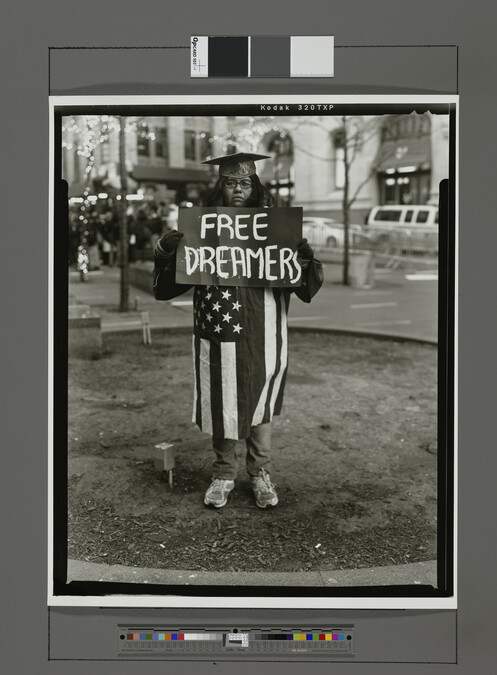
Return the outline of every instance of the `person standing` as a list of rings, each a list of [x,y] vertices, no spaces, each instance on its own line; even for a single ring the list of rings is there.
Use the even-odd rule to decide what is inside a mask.
[[[193,420],[201,430],[210,434],[215,458],[212,467],[212,481],[205,494],[204,504],[217,508],[224,506],[237,478],[236,446],[238,441],[244,441],[246,448],[246,466],[257,507],[262,508],[277,506],[278,497],[271,479],[271,420],[281,412],[288,361],[287,316],[291,293],[308,303],[323,284],[322,264],[314,259],[314,252],[305,238],[298,242],[298,259],[302,268],[302,285],[294,289],[271,287],[194,286],[194,399]],[[204,206],[271,207],[272,198],[257,176],[255,162],[268,156],[249,153],[238,153],[203,162],[219,166],[219,178],[211,192],[204,200]],[[169,300],[187,291],[192,286],[175,282],[175,254],[183,233],[174,230],[165,234],[156,244],[154,258],[153,292],[156,300]]]

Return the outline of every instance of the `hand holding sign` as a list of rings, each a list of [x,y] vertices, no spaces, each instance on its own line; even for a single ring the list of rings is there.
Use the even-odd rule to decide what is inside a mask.
[[[301,282],[301,264],[298,258],[297,246],[301,241],[302,221],[302,208],[280,208],[268,209],[240,207],[194,207],[179,210],[179,224],[185,235],[178,248],[176,271],[176,282],[205,285],[298,287]]]
[[[164,235],[159,241],[159,243],[163,250],[167,253],[172,253],[177,249],[181,239],[184,235],[183,233],[176,230],[172,230]]]
[[[308,244],[308,240],[306,238],[302,238],[297,244],[297,248],[298,258],[307,261],[312,261],[314,254],[312,247]]]

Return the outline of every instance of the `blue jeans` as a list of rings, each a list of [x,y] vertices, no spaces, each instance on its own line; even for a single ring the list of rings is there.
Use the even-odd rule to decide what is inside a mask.
[[[271,422],[252,427],[250,433],[249,437],[245,439],[246,449],[246,464],[247,472],[252,476],[260,475],[262,468],[269,473],[271,469],[271,461],[270,457],[271,445]],[[234,480],[237,475],[237,466],[236,449],[238,441],[231,439],[227,439],[216,437],[212,437],[213,449],[216,456],[213,466],[212,477],[227,480]]]

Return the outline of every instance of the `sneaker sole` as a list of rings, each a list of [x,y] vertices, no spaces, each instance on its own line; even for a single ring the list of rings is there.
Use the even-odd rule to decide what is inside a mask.
[[[274,503],[270,502],[266,504],[261,504],[256,501],[256,506],[262,509],[269,508],[267,507],[271,508],[275,507],[278,503],[278,499],[275,500]]]
[[[221,508],[225,506],[227,502],[227,499],[223,502],[219,504],[216,504],[208,501],[204,499],[204,504],[209,507],[217,508]]]

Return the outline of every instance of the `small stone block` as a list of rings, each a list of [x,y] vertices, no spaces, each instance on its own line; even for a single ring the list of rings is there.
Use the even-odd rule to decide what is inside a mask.
[[[164,452],[164,470],[170,470],[174,468],[175,464],[175,459],[174,450],[172,447],[167,449]]]
[[[155,446],[154,461],[154,467],[158,470],[165,471],[169,471],[173,469],[175,465],[175,458],[174,453],[173,444],[166,443],[162,443]]]
[[[163,457],[159,455],[153,457],[153,465],[155,470],[158,471],[163,471],[164,469],[164,464]]]

